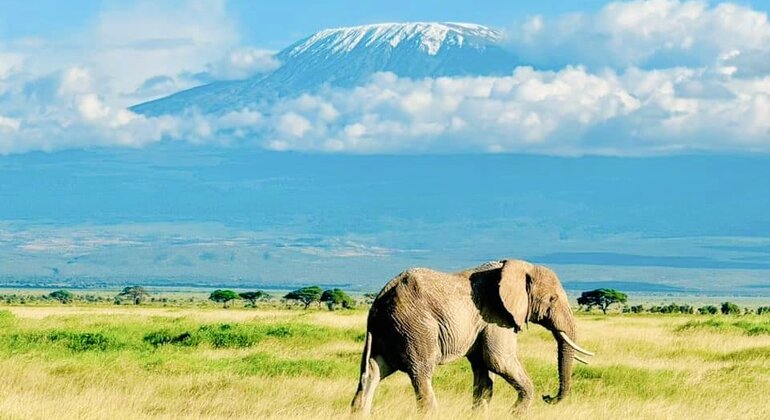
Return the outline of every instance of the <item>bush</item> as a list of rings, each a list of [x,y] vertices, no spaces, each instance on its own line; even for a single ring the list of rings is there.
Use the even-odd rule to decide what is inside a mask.
[[[268,336],[279,338],[283,338],[290,337],[294,335],[292,330],[288,327],[284,326],[278,326],[276,327],[269,327],[265,334]]]
[[[698,308],[698,313],[702,315],[712,315],[716,314],[720,311],[719,310],[716,306],[712,305],[709,305]]]
[[[101,333],[77,333],[72,335],[69,341],[68,346],[71,350],[79,352],[92,350],[103,351],[107,350],[113,342],[110,339]]]
[[[737,304],[736,304],[729,302],[723,302],[721,305],[721,313],[725,315],[740,315],[741,311]]]
[[[158,347],[162,345],[171,344],[173,341],[173,337],[171,333],[167,331],[163,330],[161,331],[157,331],[146,334],[143,338],[143,341],[153,346],[154,347]]]
[[[260,339],[259,335],[254,331],[250,331],[242,327],[235,327],[230,324],[221,324],[219,325],[208,325],[200,327],[199,332],[206,337],[211,345],[216,348],[240,348],[249,347],[255,344]]]
[[[640,313],[644,312],[644,308],[643,305],[635,305],[630,307],[630,312],[635,313]]]
[[[151,345],[156,348],[167,344],[192,347],[199,345],[201,340],[200,336],[189,332],[184,332],[177,335],[165,330],[151,332],[145,335],[143,339],[144,342]]]
[[[761,307],[758,307],[756,311],[757,314],[759,315],[766,314],[770,314],[770,306],[765,306]]]
[[[57,290],[49,293],[47,297],[53,299],[57,300],[63,304],[67,304],[72,302],[74,298],[73,294],[66,290]]]
[[[211,337],[211,344],[216,348],[243,348],[252,346],[257,341],[251,336],[235,331],[219,331],[213,333]]]

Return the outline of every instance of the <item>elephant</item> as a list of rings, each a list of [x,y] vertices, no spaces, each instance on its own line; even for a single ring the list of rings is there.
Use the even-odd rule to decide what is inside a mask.
[[[518,397],[512,408],[515,414],[526,411],[532,403],[534,387],[517,355],[517,334],[531,321],[551,331],[557,343],[559,386],[556,396],[542,396],[547,403],[556,403],[569,394],[574,360],[587,363],[579,354],[594,356],[576,343],[576,323],[566,294],[556,274],[549,268],[520,260],[505,260],[486,263],[476,268],[454,273],[445,273],[423,268],[411,268],[391,279],[374,299],[369,312],[358,387],[351,404],[351,412],[365,414],[370,412],[375,389],[381,380],[397,371],[405,372],[409,376],[421,411],[436,411],[438,406],[431,382],[436,366],[464,357],[469,360],[473,373],[473,408],[486,407],[492,396],[493,384],[490,373],[498,374],[516,389]]]

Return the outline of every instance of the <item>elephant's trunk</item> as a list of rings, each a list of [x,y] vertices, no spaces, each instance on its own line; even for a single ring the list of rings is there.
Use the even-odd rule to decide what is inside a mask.
[[[574,360],[575,350],[563,336],[567,336],[574,343],[576,338],[575,327],[575,322],[571,312],[560,320],[553,320],[555,321],[552,327],[552,332],[557,342],[558,362],[559,386],[558,394],[554,397],[548,396],[544,396],[545,401],[551,403],[555,403],[566,397],[569,393],[571,384]]]
[[[558,336],[558,361],[559,383],[559,390],[556,399],[557,401],[566,397],[570,390],[572,375],[575,351],[565,340]],[[565,331],[574,341],[574,329],[571,334]]]

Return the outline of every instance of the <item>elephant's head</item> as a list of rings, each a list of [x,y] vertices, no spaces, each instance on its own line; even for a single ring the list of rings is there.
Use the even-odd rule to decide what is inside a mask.
[[[543,397],[546,402],[557,402],[569,394],[573,363],[573,359],[586,363],[576,352],[588,355],[594,355],[576,344],[576,323],[566,294],[556,274],[550,269],[519,260],[508,260],[503,262],[499,287],[500,296],[505,308],[513,318],[514,328],[520,330],[529,322],[537,323],[550,330],[558,344],[559,391],[555,397],[547,396]]]

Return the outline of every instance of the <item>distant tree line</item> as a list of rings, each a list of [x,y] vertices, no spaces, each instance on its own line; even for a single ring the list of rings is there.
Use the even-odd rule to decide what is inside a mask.
[[[319,305],[326,304],[329,310],[333,310],[339,307],[346,309],[350,309],[355,307],[356,301],[342,289],[336,288],[323,290],[320,286],[306,286],[290,292],[283,296],[284,301],[295,302],[302,305],[305,310],[315,303]],[[223,290],[219,289],[212,292],[209,297],[211,301],[222,303],[224,308],[229,307],[231,301],[241,299],[247,301],[249,307],[256,307],[258,301],[268,301],[274,299],[271,295],[261,290],[250,292],[237,293],[231,290]]]
[[[602,288],[583,292],[577,300],[580,309],[590,311],[597,308],[606,313],[615,306],[623,313],[697,314],[706,315],[747,315],[751,314],[764,315],[770,314],[770,306],[762,306],[754,308],[741,307],[731,302],[724,302],[719,305],[708,305],[696,307],[687,304],[649,305],[628,305],[628,296],[623,292],[613,289]],[[341,288],[324,289],[316,285],[299,288],[288,293],[279,299],[264,291],[260,290],[237,292],[225,289],[218,289],[211,292],[207,300],[220,304],[226,309],[236,301],[241,300],[245,302],[244,307],[256,308],[263,302],[272,305],[298,305],[307,310],[312,305],[325,306],[330,310],[355,308],[357,301]],[[113,303],[118,305],[127,304],[138,305],[146,303],[178,306],[205,305],[205,301],[195,297],[155,297],[145,288],[139,285],[126,287],[112,297],[103,293],[99,294],[88,293],[78,294],[63,289],[53,291],[44,295],[18,293],[0,294],[0,304],[34,304],[55,302],[62,304],[85,303],[102,304]],[[365,293],[360,301],[370,305],[376,295],[375,293]]]
[[[103,293],[94,294],[90,293],[78,294],[63,289],[44,294],[31,294],[18,293],[0,294],[0,304],[33,304],[58,303],[62,304],[85,303],[125,305],[139,305],[148,303],[179,306],[202,305],[206,302],[196,297],[161,297],[155,296],[142,286],[137,285],[125,287],[113,296]],[[238,292],[226,289],[218,289],[211,292],[206,300],[220,304],[225,308],[230,307],[234,301],[241,300],[245,302],[244,307],[256,308],[262,302],[268,302],[273,305],[277,304],[300,305],[305,309],[316,303],[319,307],[324,303],[329,310],[334,310],[338,308],[348,309],[356,307],[356,300],[343,290],[339,288],[324,289],[319,286],[308,286],[291,291],[279,299],[264,291],[260,290]],[[370,299],[368,294],[362,298],[364,302],[369,303]]]
[[[582,292],[580,297],[576,298],[579,308],[589,312],[595,307],[599,308],[606,314],[608,309],[613,305],[617,305],[622,313],[650,313],[673,314],[688,314],[715,315],[717,314],[728,315],[770,314],[770,306],[759,306],[756,310],[748,307],[741,309],[737,304],[730,302],[723,302],[720,306],[710,305],[703,306],[696,308],[690,305],[673,303],[666,305],[652,305],[648,306],[640,305],[627,305],[628,297],[625,293],[612,289],[603,288]]]

